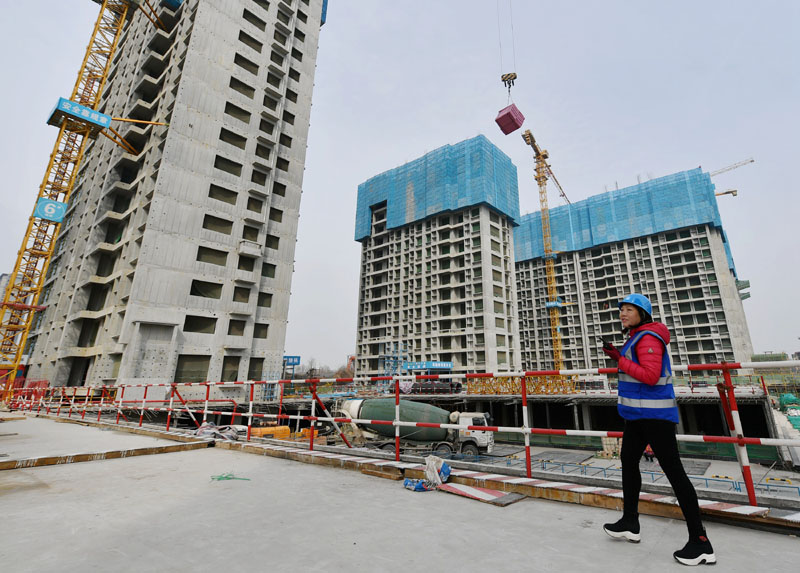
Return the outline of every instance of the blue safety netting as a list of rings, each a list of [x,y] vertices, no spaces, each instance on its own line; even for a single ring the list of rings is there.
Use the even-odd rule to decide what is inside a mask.
[[[662,177],[629,187],[597,195],[576,203],[550,209],[551,242],[553,250],[559,252],[577,251],[605,244],[701,224],[709,224],[722,230],[721,219],[710,175],[698,168]],[[515,254],[517,262],[544,257],[540,211],[523,216],[518,227],[514,228]],[[729,267],[736,272],[726,235],[722,231]]]
[[[481,134],[471,139],[452,145],[446,145],[408,163],[375,176],[359,185],[358,190],[355,232],[355,240],[361,240],[369,236],[371,228],[371,206],[387,201],[387,228],[397,228],[442,212],[457,210],[480,204],[487,204],[510,218],[513,225],[519,221],[519,204],[516,168],[509,158]]]

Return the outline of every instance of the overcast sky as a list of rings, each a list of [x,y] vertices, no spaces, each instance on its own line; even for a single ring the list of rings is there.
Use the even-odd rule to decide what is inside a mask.
[[[800,1],[578,1],[548,2],[512,0],[515,46],[513,50],[508,0],[500,0],[500,36],[497,0],[329,0],[328,22],[321,30],[286,351],[336,368],[355,348],[360,245],[353,240],[357,184],[441,146],[483,133],[513,159],[518,169],[522,213],[539,209],[532,160],[518,132],[504,137],[494,123],[496,112],[507,104],[499,73],[514,71],[520,76],[512,94],[538,141],[550,152],[552,168],[571,200],[576,201],[604,191],[699,166],[709,172],[753,156],[757,162],[713,178],[718,190],[739,189],[738,197],[720,197],[720,209],[740,279],[750,279],[752,298],[744,302],[755,351],[794,351],[800,349],[798,227],[800,220],[797,161],[800,154]],[[83,0],[36,0],[4,3],[0,37],[4,89],[0,93],[5,124],[0,153],[5,218],[0,233],[0,270],[10,273],[57,133],[44,123],[57,98],[70,93],[97,14],[98,4]],[[553,190],[550,206],[561,204]]]

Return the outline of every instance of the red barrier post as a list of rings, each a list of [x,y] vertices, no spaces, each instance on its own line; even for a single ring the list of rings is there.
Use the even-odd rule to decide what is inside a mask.
[[[38,414],[40,413],[42,406],[44,400],[45,394],[48,394],[46,389],[39,398],[38,402],[37,413]]]
[[[718,383],[717,387],[720,397],[722,406],[727,424],[728,424],[729,433],[733,436],[735,427],[727,394],[726,388],[723,383]]]
[[[237,414],[238,406],[238,404],[233,400],[231,400],[233,403],[232,411],[231,412],[230,425],[234,425],[235,423],[235,418]]]
[[[352,448],[352,446],[337,423],[336,418],[330,421],[341,438],[348,448]],[[333,418],[329,411],[322,400],[319,397],[315,391],[312,395],[317,402],[322,410],[328,418]]]
[[[250,382],[249,403],[248,417],[247,432],[246,441],[250,441],[251,437],[252,422],[253,416],[253,406],[254,394],[255,382]]]
[[[56,414],[57,418],[58,417],[60,416],[60,412],[63,404],[65,387],[64,388],[63,386],[59,388],[59,399],[58,408]]]
[[[176,385],[174,388],[174,392],[177,396],[186,411],[189,415],[192,420],[199,429],[200,423],[196,419],[190,407],[186,400],[184,400],[178,390]]]
[[[72,411],[74,406],[75,398],[77,391],[77,386],[73,388],[73,390],[72,394],[70,398],[70,407],[68,413],[68,418],[71,418]]]
[[[527,401],[527,385],[525,375],[521,379],[522,412],[523,418],[523,427],[525,430],[524,436],[526,461],[526,477],[531,478],[532,473],[531,466],[530,438],[529,425],[529,415]]]
[[[398,423],[400,422],[400,400],[399,379],[395,379],[395,449],[395,461],[400,461],[400,427]]]
[[[168,415],[166,425],[166,431],[168,432],[170,428],[172,411],[174,396],[174,391],[175,385],[173,382],[170,386],[171,390],[170,389],[170,394],[168,410]]]
[[[89,399],[91,392],[91,388],[87,388],[85,402],[84,400],[83,409],[81,414],[81,418],[82,420],[85,418],[86,410],[88,406]]]
[[[756,506],[757,502],[754,487],[748,455],[746,447],[747,446],[740,442],[736,446],[736,450],[747,491],[750,505]],[[731,378],[729,368],[723,368],[723,374],[730,404],[731,416],[734,424],[732,433],[740,440],[743,438],[743,432],[738,410],[734,394],[734,389]]]
[[[117,425],[119,422],[120,417],[122,414],[122,407],[126,386],[122,386],[122,391],[120,392],[117,410],[117,414],[115,422]],[[126,420],[127,422],[127,418],[125,418]]]
[[[46,414],[49,415],[51,408],[53,396],[55,393],[56,388],[50,388],[49,391],[48,395],[48,399],[46,409]]]
[[[276,419],[277,422],[279,422],[281,418],[282,414],[282,405],[284,394],[284,388],[285,384],[284,381],[279,381],[280,396],[279,401],[279,407],[278,416]],[[289,427],[291,425],[290,421],[289,423]]]
[[[311,390],[312,394],[311,411],[310,431],[309,442],[309,450],[313,452],[314,441],[315,427],[316,423],[314,419],[315,413],[315,402],[313,397],[316,395],[316,382],[311,382]]]
[[[140,417],[138,426],[141,427],[143,422],[143,417],[145,409],[147,395],[149,387],[149,385],[145,385],[140,413]]]
[[[98,422],[100,421],[104,402],[105,392],[105,386],[101,386],[101,398],[100,403],[98,408],[97,421]]]
[[[206,423],[207,419],[208,410],[208,406],[210,395],[210,388],[211,386],[209,382],[205,382],[206,390],[205,401],[204,408],[203,423]]]

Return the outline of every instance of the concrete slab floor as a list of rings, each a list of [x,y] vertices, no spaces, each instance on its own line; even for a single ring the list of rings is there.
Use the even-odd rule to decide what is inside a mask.
[[[440,492],[415,493],[404,489],[400,482],[366,476],[356,472],[212,448],[185,452],[0,472],[0,511],[3,516],[0,538],[0,565],[4,571],[144,571],[164,568],[203,571],[263,571],[281,568],[294,571],[406,571],[416,569],[465,572],[508,571],[682,571],[670,554],[687,540],[683,521],[642,516],[642,542],[637,545],[613,540],[602,532],[602,523],[618,519],[618,512],[542,500],[525,500],[504,509]],[[707,527],[723,571],[794,571],[800,548],[797,538],[711,523]],[[250,481],[211,481],[211,476],[229,472]]]
[[[0,455],[5,454],[0,460],[9,460],[84,453],[91,453],[165,445],[175,445],[174,441],[133,434],[126,432],[98,428],[69,423],[61,423],[50,420],[30,417],[25,420],[4,424],[0,428]]]

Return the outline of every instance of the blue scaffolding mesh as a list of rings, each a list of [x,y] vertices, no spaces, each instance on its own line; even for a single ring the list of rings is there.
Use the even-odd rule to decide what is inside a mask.
[[[397,228],[442,212],[452,211],[479,204],[488,204],[511,219],[513,225],[519,222],[519,204],[516,168],[509,158],[481,134],[474,138],[452,145],[446,145],[408,163],[375,176],[359,185],[358,192],[355,231],[355,240],[361,240],[369,236],[371,228],[371,207],[387,201],[387,228]]]
[[[735,271],[732,255],[724,232],[710,175],[698,168],[669,175],[629,187],[601,194],[576,203],[550,209],[551,238],[553,250],[562,252],[577,251],[605,244],[701,224],[709,224],[721,230],[730,269]],[[517,262],[544,257],[540,212],[523,215],[518,227],[514,228],[515,254]]]

